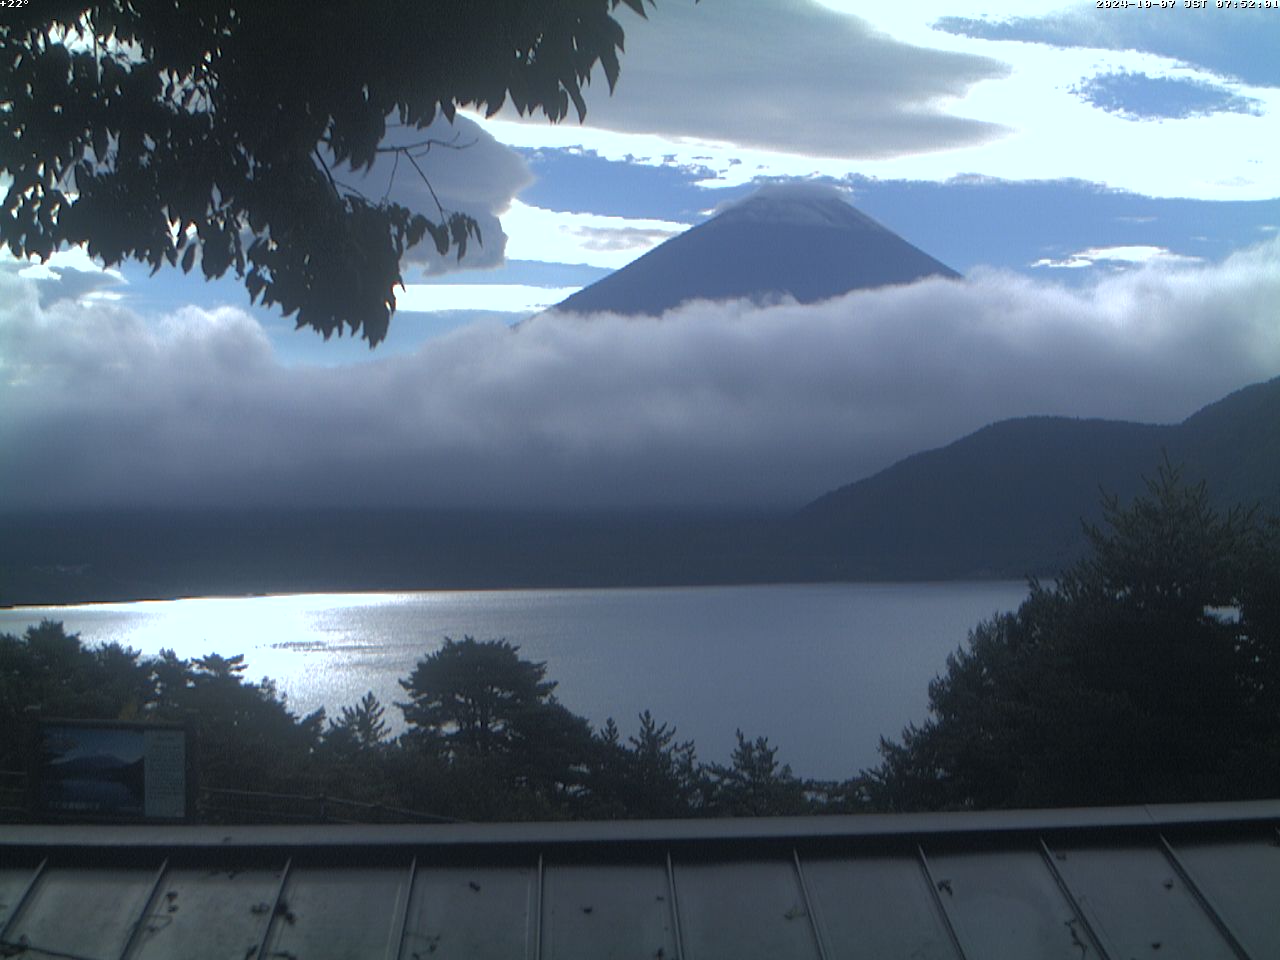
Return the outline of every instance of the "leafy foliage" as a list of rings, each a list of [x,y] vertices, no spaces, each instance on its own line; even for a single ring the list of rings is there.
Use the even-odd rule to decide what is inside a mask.
[[[166,650],[161,656],[162,668],[182,679],[166,684],[164,695],[157,696],[151,714],[161,719],[193,721],[198,744],[202,787],[254,790],[280,790],[307,777],[325,718],[322,710],[302,718],[295,717],[272,681],[246,682],[243,677],[245,667],[242,655],[228,658],[215,654],[185,662]]]
[[[95,648],[83,646],[77,634],[66,634],[61,623],[44,620],[18,637],[0,634],[0,726],[18,732],[26,720],[39,716],[74,719],[161,720],[191,722],[198,740],[201,778],[204,787],[261,790],[279,789],[305,778],[323,719],[323,711],[300,720],[289,712],[283,699],[269,679],[257,684],[243,681],[243,656],[227,658],[214,654],[188,662],[165,650],[158,658],[141,658],[137,652],[111,644]],[[0,769],[23,770],[21,737],[0,738]]]
[[[453,757],[483,757],[511,750],[516,741],[518,724],[526,715],[547,703],[556,684],[545,680],[546,664],[522,660],[518,655],[519,647],[502,640],[479,643],[467,635],[460,643],[447,636],[442,647],[418,663],[408,679],[399,682],[412,699],[399,705],[407,722]]]
[[[475,219],[439,205],[427,214],[366,196],[332,175],[340,164],[358,173],[388,150],[415,168],[422,144],[387,146],[390,128],[425,129],[439,114],[451,119],[458,106],[474,106],[492,115],[508,100],[522,115],[540,111],[550,122],[587,112],[582,90],[599,63],[611,90],[618,78],[624,30],[611,14],[621,2],[643,17],[644,0],[458,0],[429,4],[385,0],[372,4],[343,0],[305,7],[275,3],[132,0],[84,0],[68,3],[32,3],[6,10],[0,25],[0,177],[11,179],[0,213],[0,240],[16,256],[46,258],[65,245],[84,243],[92,256],[110,266],[128,259],[190,271],[197,262],[208,279],[233,269],[251,296],[327,336],[348,327],[374,345],[386,335],[405,250],[429,238],[441,256],[481,239]]]
[[[1033,581],[1030,595],[1017,612],[988,619],[971,633],[968,646],[949,658],[946,673],[930,685],[930,719],[904,731],[901,742],[882,741],[883,762],[871,775],[870,792],[879,805],[895,809],[1164,802],[1268,796],[1280,791],[1280,674],[1275,667],[1280,641],[1280,541],[1274,525],[1239,507],[1222,513],[1212,507],[1204,484],[1187,485],[1166,461],[1145,493],[1123,508],[1114,497],[1104,500],[1105,526],[1086,529],[1092,552],[1050,587]]]
[[[472,820],[583,817],[684,817],[711,814],[772,814],[849,808],[832,802],[839,788],[796,780],[765,739],[740,739],[730,767],[700,765],[692,741],[678,741],[675,729],[644,711],[636,734],[625,738],[611,719],[600,732],[555,700],[545,664],[526,661],[508,641],[451,640],[421,661],[402,685],[412,696],[403,709],[409,729],[394,737],[383,706],[371,691],[326,726],[323,711],[296,718],[271,680],[246,682],[244,657],[213,654],[187,661],[166,650],[152,659],[116,646],[86,647],[58,623],[45,621],[17,637],[0,633],[0,722],[7,731],[34,717],[183,720],[193,725],[200,784],[217,794],[202,809],[203,817],[217,819],[301,817],[294,802],[285,810],[260,807],[272,793],[327,803],[340,802],[388,817],[438,815]],[[24,737],[0,738],[0,771],[25,770]],[[810,798],[826,794],[828,803],[815,805]]]
[[[469,818],[546,817],[571,805],[583,792],[593,749],[590,725],[553,699],[554,682],[545,679],[546,665],[519,658],[519,647],[504,640],[479,642],[468,636],[459,642],[446,637],[442,647],[419,662],[408,679],[399,682],[412,699],[399,705],[410,728],[403,739],[404,748],[443,768],[456,789],[447,801],[468,811]]]
[[[344,706],[338,721],[331,721],[325,736],[327,742],[331,744],[338,743],[347,752],[363,750],[376,751],[388,737],[389,727],[384,718],[385,709],[372,691],[368,691],[356,707]]]
[[[154,692],[135,651],[112,644],[90,649],[82,645],[77,634],[66,634],[61,623],[45,620],[27,629],[22,638],[0,633],[0,728],[12,734],[0,738],[0,768],[21,769],[19,731],[29,709],[40,707],[47,715],[93,719],[137,719],[147,710]]]
[[[790,767],[777,761],[777,748],[771,746],[765,736],[750,740],[739,729],[736,733],[737,744],[728,767],[714,764],[709,768],[712,785],[712,803],[716,813],[732,816],[794,815],[805,811],[804,784],[793,775]]]
[[[702,811],[705,805],[706,784],[704,772],[697,762],[693,741],[677,741],[675,728],[659,722],[646,710],[639,715],[639,732],[623,741],[619,730],[611,717],[597,736],[599,759],[592,786],[600,806],[596,815],[619,817],[668,818],[686,816]]]
[[[185,661],[168,650],[151,659],[116,645],[88,648],[56,622],[44,621],[19,636],[0,635],[0,729],[15,730],[35,712],[68,718],[183,719],[195,724],[202,786],[244,790],[337,795],[378,805],[464,818],[656,817],[1160,802],[1273,796],[1280,791],[1280,522],[1242,509],[1214,510],[1204,485],[1187,485],[1167,462],[1143,494],[1126,505],[1107,498],[1104,525],[1087,529],[1092,551],[1050,587],[1035,581],[1019,610],[982,621],[930,686],[930,716],[882,745],[881,765],[842,784],[797,779],[766,738],[739,734],[729,765],[703,764],[674,728],[643,712],[635,735],[625,736],[611,719],[599,732],[556,700],[545,664],[522,659],[518,647],[504,640],[447,639],[400,683],[410,697],[401,707],[408,729],[393,737],[383,704],[370,692],[326,726],[323,712],[296,718],[271,681],[246,682],[243,658],[215,655]],[[0,769],[22,770],[22,737],[0,738]]]

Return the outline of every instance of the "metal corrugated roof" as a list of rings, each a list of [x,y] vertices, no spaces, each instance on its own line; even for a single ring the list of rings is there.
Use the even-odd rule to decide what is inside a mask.
[[[360,827],[174,827],[0,826],[0,916],[4,954],[28,958],[280,960],[631,958],[635,960],[835,960],[839,958],[1138,960],[1280,959],[1280,802],[994,813],[733,820]]]

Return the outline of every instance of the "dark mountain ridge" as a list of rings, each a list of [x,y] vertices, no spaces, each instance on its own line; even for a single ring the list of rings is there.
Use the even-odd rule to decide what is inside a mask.
[[[997,422],[946,447],[916,454],[873,476],[827,494],[803,509],[797,518],[797,539],[805,541],[815,562],[827,565],[833,579],[859,579],[877,571],[879,576],[936,579],[1052,573],[1073,561],[1081,550],[1080,521],[1100,518],[1099,493],[1104,490],[1126,499],[1138,491],[1143,474],[1153,474],[1177,427],[1113,421],[1031,417]]]
[[[749,299],[766,302],[789,296],[801,303],[819,302],[854,290],[910,283],[928,276],[955,278],[960,275],[840,199],[834,191],[795,187],[763,190],[651,250],[627,266],[576,293],[552,309],[574,313],[610,312],[628,315],[656,315],[688,301]]]
[[[1205,481],[1217,504],[1256,504],[1269,512],[1280,512],[1280,382],[1279,378],[1239,390],[1173,426],[1050,417],[1022,418],[997,422],[945,447],[913,455],[872,476],[825,494],[803,509],[796,518],[792,542],[809,557],[815,575],[821,570],[831,579],[899,577],[914,579],[1052,574],[1079,556],[1086,545],[1080,523],[1100,520],[1102,491],[1126,501],[1143,488],[1144,478],[1154,476],[1164,456],[1191,482]]]

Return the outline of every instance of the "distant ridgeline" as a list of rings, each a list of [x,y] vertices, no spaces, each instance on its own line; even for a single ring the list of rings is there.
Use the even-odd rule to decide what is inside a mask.
[[[1082,554],[1081,520],[1100,519],[1100,491],[1128,500],[1157,469],[1164,454],[1189,482],[1206,481],[1216,504],[1254,504],[1280,514],[1280,378],[1235,392],[1177,425],[1162,426],[1098,420],[1026,418],[998,422],[943,448],[911,456],[880,473],[826,494],[798,512],[766,515],[529,515],[388,511],[126,512],[65,515],[0,515],[0,604],[62,603],[89,600],[291,591],[640,585],[843,580],[976,578],[1051,575]]]
[[[1180,424],[1163,426],[1112,421],[1043,417],[999,421],[946,447],[914,455],[873,476],[829,493],[803,509],[792,528],[795,543],[815,566],[836,579],[875,577],[941,578],[1053,574],[1078,557],[1084,546],[1080,520],[1093,522],[1101,518],[1100,497],[1105,492],[1127,502],[1154,473],[1165,455],[1189,482],[1205,481],[1216,504],[1258,505],[1267,512],[1280,512],[1280,378],[1245,388],[1197,412]]]

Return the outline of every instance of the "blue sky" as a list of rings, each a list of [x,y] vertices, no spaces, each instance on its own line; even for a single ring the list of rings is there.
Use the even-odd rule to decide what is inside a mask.
[[[540,505],[563,502],[793,504],[1001,417],[1043,413],[1172,421],[1246,383],[1280,374],[1280,57],[1280,10],[1159,9],[1098,10],[1092,5],[930,0],[880,9],[836,0],[661,0],[646,21],[620,9],[628,40],[620,85],[612,98],[598,76],[584,124],[462,115],[452,132],[464,149],[433,152],[426,170],[445,205],[478,217],[486,242],[460,265],[412,257],[388,340],[375,351],[352,339],[327,341],[268,311],[250,308],[241,286],[130,266],[103,272],[74,250],[43,264],[0,263],[1,443],[32,452],[0,464],[0,494],[16,503],[200,501],[250,490],[273,501],[297,495],[348,500],[354,483],[371,502]],[[843,190],[847,200],[967,277],[808,308],[707,307],[647,328],[614,320],[586,326],[542,317],[511,334],[508,328],[770,181],[821,180]],[[422,185],[377,167],[368,176],[398,198],[428,208]],[[52,457],[94,472],[94,484],[55,478]]]

